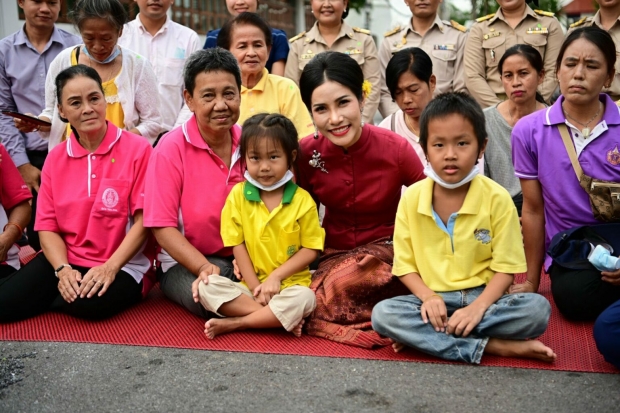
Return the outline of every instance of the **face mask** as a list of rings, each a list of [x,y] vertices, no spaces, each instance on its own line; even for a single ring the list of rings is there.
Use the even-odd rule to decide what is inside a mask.
[[[102,61],[100,61],[92,57],[85,46],[83,46],[84,53],[93,61],[94,61],[100,64],[107,64],[113,61],[121,52],[120,47],[116,46],[114,51],[109,57]]]
[[[264,186],[257,181],[253,178],[251,176],[247,170],[246,170],[244,174],[244,178],[253,185],[261,190],[266,191],[272,191],[279,188],[284,185],[294,177],[293,173],[288,169],[286,173],[283,178],[274,184],[268,187]]]
[[[468,175],[459,182],[451,184],[446,182],[439,177],[428,163],[424,169],[424,174],[438,184],[443,187],[449,189],[455,189],[473,180],[475,176],[479,174],[479,169],[477,165],[475,165]]]

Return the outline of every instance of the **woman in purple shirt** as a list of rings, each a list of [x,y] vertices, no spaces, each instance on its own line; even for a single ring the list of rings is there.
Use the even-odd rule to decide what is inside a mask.
[[[583,270],[571,270],[552,264],[551,256],[544,256],[551,239],[557,233],[573,227],[602,223],[594,218],[587,193],[580,187],[559,131],[558,125],[566,125],[575,147],[579,162],[585,174],[597,179],[620,182],[620,161],[616,155],[620,147],[620,110],[608,96],[601,93],[602,88],[610,85],[615,73],[616,50],[613,40],[607,32],[595,26],[575,30],[566,39],[560,51],[556,65],[556,72],[562,94],[553,106],[524,117],[514,128],[512,134],[513,161],[516,174],[520,179],[523,195],[522,224],[528,270],[526,283],[512,286],[511,292],[535,292],[539,287],[541,265],[550,276],[554,301],[564,316],[574,320],[591,320],[615,308],[611,325],[606,318],[604,330],[599,336],[607,343],[613,337],[616,344],[606,346],[615,349],[615,356],[603,352],[610,361],[614,356],[617,364],[620,359],[620,271],[602,272],[594,268]]]

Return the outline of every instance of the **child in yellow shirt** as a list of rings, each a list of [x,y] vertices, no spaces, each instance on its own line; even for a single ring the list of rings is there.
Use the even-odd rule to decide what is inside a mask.
[[[320,226],[315,202],[308,193],[293,182],[291,169],[299,150],[296,129],[290,120],[279,114],[259,114],[251,117],[243,125],[240,146],[240,156],[245,159],[247,170],[245,174],[246,181],[238,184],[231,191],[222,212],[221,235],[225,246],[231,247],[243,280],[239,284],[218,275],[209,275],[207,284],[199,284],[200,303],[208,310],[224,317],[211,319],[205,323],[205,334],[209,338],[232,331],[250,328],[268,328],[283,327],[296,336],[301,336],[303,321],[314,309],[316,304],[314,292],[308,288],[311,281],[310,266],[324,246],[325,232]]]
[[[431,101],[421,116],[420,142],[429,163],[425,169],[427,178],[409,187],[399,203],[394,231],[394,261],[392,272],[405,284],[412,294],[382,301],[373,308],[372,324],[375,331],[394,340],[394,349],[399,352],[405,345],[448,360],[479,363],[483,354],[533,358],[552,362],[557,355],[540,341],[530,340],[545,332],[550,314],[550,304],[543,296],[531,293],[505,294],[513,280],[513,273],[526,272],[526,263],[517,211],[508,192],[498,184],[478,173],[477,162],[483,155],[487,140],[484,115],[474,99],[464,93],[446,93]]]

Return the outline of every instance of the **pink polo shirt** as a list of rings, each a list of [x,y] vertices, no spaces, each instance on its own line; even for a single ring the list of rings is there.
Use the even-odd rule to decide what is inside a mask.
[[[243,181],[242,163],[239,156],[239,147],[241,128],[236,125],[231,129],[232,141],[232,157],[230,170],[226,165],[212,150],[204,140],[199,131],[195,116],[192,116],[187,122],[171,131],[162,138],[153,152],[147,172],[145,192],[144,226],[154,228],[173,227],[178,229],[194,247],[204,255],[231,256],[232,248],[225,248],[220,235],[221,215],[227,196],[236,183]],[[164,272],[176,264],[175,260],[162,250],[158,257]]]
[[[19,204],[32,198],[32,196],[22,177],[4,146],[0,143],[0,154],[1,158],[0,163],[0,229],[4,228],[8,221],[7,211],[11,209]],[[20,269],[20,263],[18,255],[19,251],[19,247],[15,243],[7,253],[7,260],[1,263],[11,266],[16,269]]]
[[[146,139],[118,128],[108,121],[108,130],[99,147],[92,153],[83,148],[72,133],[70,139],[60,144],[49,153],[42,171],[35,226],[35,230],[59,233],[66,245],[69,264],[92,267],[105,263],[120,245],[133,223],[133,215],[144,206],[144,183],[147,166],[152,149]],[[122,269],[140,282],[150,264],[141,249]]]

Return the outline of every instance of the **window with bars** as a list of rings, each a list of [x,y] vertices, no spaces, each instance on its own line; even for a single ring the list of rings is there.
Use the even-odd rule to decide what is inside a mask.
[[[176,0],[172,7],[172,15],[173,20],[190,28],[201,34],[205,34],[209,31],[214,29],[221,28],[230,17],[226,8],[225,0]],[[261,0],[257,11],[260,16],[265,19],[270,26],[285,31],[290,38],[297,33],[294,0]],[[310,11],[309,0],[306,0],[307,6],[305,7],[306,21],[310,18],[313,25],[314,19]]]

